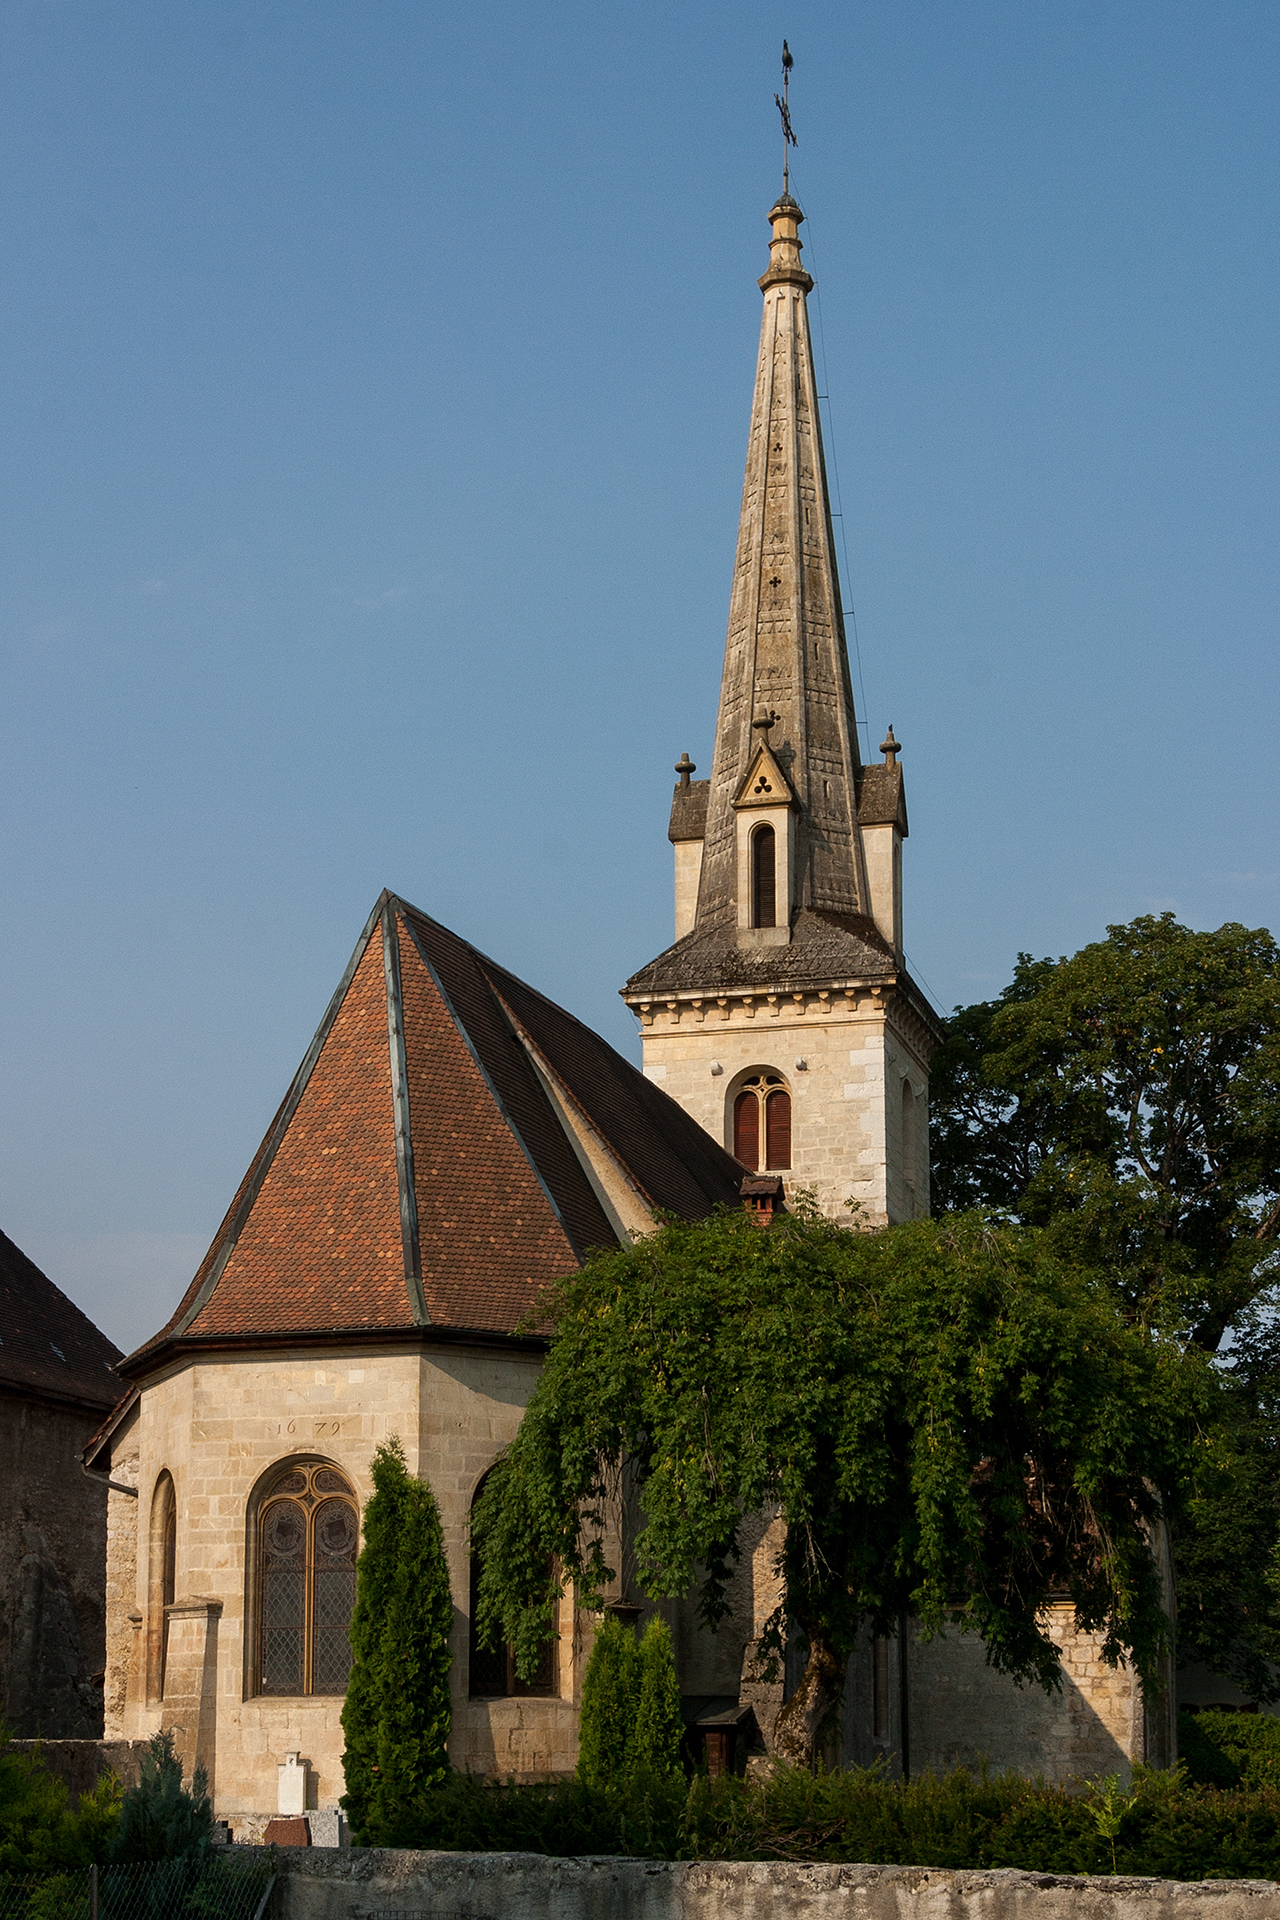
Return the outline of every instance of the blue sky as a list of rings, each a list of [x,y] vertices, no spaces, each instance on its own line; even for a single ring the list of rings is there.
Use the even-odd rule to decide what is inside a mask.
[[[1276,905],[1277,139],[1280,9],[1230,0],[882,0],[641,7],[272,0],[146,4],[0,0],[0,550],[0,883],[5,922],[0,1020],[0,1223],[122,1344],[153,1331],[198,1259],[295,1067],[380,887],[392,885],[636,1053],[617,986],[670,939],[669,769],[683,749],[709,760],[778,145],[772,96],[783,33],[794,48],[795,189],[805,207],[829,410],[870,745],[895,725],[908,781],[907,951],[942,1008],[997,992],[1019,951],[1070,952],[1116,921],[1167,907],[1193,925],[1272,924]]]

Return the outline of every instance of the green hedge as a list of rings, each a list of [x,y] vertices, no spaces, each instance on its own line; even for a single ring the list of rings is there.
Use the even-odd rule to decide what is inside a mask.
[[[1179,1714],[1179,1755],[1191,1778],[1206,1785],[1280,1788],[1280,1719],[1268,1714],[1209,1710],[1194,1714],[1184,1711]]]
[[[456,1775],[398,1820],[394,1845],[469,1851],[514,1850],[560,1855],[627,1853],[653,1857],[840,1861],[966,1868],[1012,1867],[1069,1874],[1134,1874],[1180,1879],[1237,1878],[1280,1879],[1280,1787],[1223,1790],[1195,1785],[1178,1774],[1142,1773],[1130,1793],[1111,1783],[1075,1795],[1010,1775],[976,1778],[962,1771],[940,1778],[925,1775],[904,1786],[872,1770],[823,1775],[783,1771],[762,1786],[730,1777],[638,1792],[599,1790],[575,1780],[517,1787]]]

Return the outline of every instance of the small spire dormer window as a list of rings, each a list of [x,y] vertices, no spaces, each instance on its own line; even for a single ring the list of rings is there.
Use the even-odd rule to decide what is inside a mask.
[[[752,838],[752,924],[756,927],[773,927],[776,923],[776,836],[772,825],[762,824],[755,829]]]

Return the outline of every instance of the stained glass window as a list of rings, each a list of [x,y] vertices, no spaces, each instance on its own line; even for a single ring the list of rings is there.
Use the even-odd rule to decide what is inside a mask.
[[[345,1694],[350,1668],[349,1624],[354,1606],[359,1523],[353,1490],[342,1474],[327,1466],[290,1466],[268,1488],[260,1515],[260,1652],[259,1691],[268,1694]]]

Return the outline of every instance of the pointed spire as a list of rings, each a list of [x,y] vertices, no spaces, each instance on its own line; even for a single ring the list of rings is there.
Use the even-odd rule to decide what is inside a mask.
[[[738,879],[733,802],[757,745],[752,729],[761,714],[773,715],[768,741],[800,804],[792,898],[798,908],[866,914],[868,895],[857,822],[859,759],[806,301],[814,282],[801,263],[801,207],[787,192],[771,208],[770,263],[760,282],[764,305],[710,792],[697,921],[702,932],[735,922]]]

